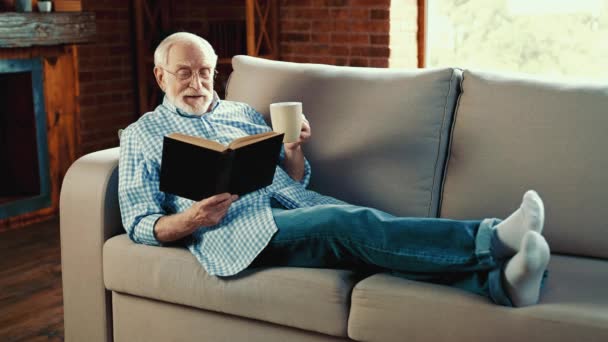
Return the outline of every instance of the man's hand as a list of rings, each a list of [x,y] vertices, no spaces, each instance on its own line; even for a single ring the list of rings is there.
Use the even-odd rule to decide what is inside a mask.
[[[302,127],[300,133],[299,140],[292,143],[284,143],[285,153],[285,157],[283,164],[285,169],[292,179],[300,182],[304,176],[305,168],[305,160],[301,145],[309,140],[311,136],[311,129],[308,121],[303,117]]]
[[[157,239],[162,242],[169,242],[178,240],[193,233],[196,230],[202,227],[208,227],[218,224],[225,216],[230,206],[234,201],[238,200],[238,196],[227,193],[222,193],[202,200],[193,204],[191,207],[180,213],[161,217],[156,223],[154,227],[154,232]]]
[[[309,122],[304,117],[303,120],[299,138],[299,140],[295,142],[289,143],[285,143],[284,146],[287,151],[291,151],[296,150],[301,146],[301,144],[305,143],[310,139],[311,135],[311,128]]]
[[[193,204],[192,206],[185,211],[187,213],[188,221],[192,227],[211,226],[218,224],[226,214],[231,204],[238,199],[238,195],[232,195],[228,193],[222,193],[202,200]]]

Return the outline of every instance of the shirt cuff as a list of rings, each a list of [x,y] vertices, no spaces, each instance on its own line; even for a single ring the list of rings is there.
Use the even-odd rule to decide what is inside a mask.
[[[163,246],[163,243],[157,239],[154,233],[154,226],[157,220],[164,216],[161,214],[150,214],[145,217],[136,225],[134,237],[137,242],[148,245],[153,246]]]
[[[300,182],[305,188],[307,187],[310,181],[311,175],[311,168],[310,164],[306,158],[304,160],[304,175]]]

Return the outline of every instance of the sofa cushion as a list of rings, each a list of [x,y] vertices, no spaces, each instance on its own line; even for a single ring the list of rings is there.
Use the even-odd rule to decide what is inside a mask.
[[[608,196],[604,186],[608,183],[608,154],[604,151],[608,143],[608,85],[577,85],[503,76],[466,70],[463,75],[462,90],[455,118],[440,211],[441,218],[474,219],[489,217],[503,218],[519,207],[525,190],[534,188],[543,199],[546,207],[545,233],[553,252],[608,258],[608,231],[604,214]]]
[[[229,278],[221,278],[210,276],[206,273],[187,249],[178,247],[155,247],[135,244],[124,234],[109,239],[104,245],[103,254],[104,283],[107,289],[115,291],[182,305],[250,318],[332,335],[345,337],[346,333],[350,299],[350,294],[356,280],[352,272],[340,270],[291,268],[277,268],[249,270],[238,276]]]
[[[409,216],[436,217],[438,208],[438,197],[447,147],[448,135],[459,83],[459,71],[453,69],[403,70],[345,67],[272,61],[246,56],[235,56],[233,60],[233,70],[227,90],[227,99],[247,103],[268,117],[270,103],[281,101],[303,101],[303,110],[311,124],[313,138],[303,147],[312,166],[312,178],[310,188],[355,204],[375,207],[399,215]]]
[[[495,305],[484,297],[446,286],[411,281],[384,274],[375,275],[358,283],[353,291],[348,336],[356,340],[375,341],[485,341],[608,341],[608,262],[602,260],[553,255],[549,267],[549,275],[542,293],[540,304],[521,308],[511,308]]]

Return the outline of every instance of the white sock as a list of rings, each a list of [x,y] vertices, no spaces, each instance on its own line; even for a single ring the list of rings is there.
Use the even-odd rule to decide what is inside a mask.
[[[523,196],[522,202],[519,208],[508,217],[496,226],[496,236],[500,246],[493,246],[498,257],[511,256],[519,250],[523,236],[529,231],[534,231],[541,234],[544,223],[544,206],[542,200],[534,190],[528,190]]]
[[[508,261],[504,270],[504,284],[507,292],[514,306],[518,307],[536,304],[539,298],[541,280],[550,258],[550,252],[549,247],[545,239],[538,233],[534,231],[528,231],[522,239],[519,252]]]

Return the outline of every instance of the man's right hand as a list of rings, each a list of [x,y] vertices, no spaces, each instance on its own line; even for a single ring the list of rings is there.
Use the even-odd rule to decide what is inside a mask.
[[[222,193],[202,200],[193,204],[190,208],[188,208],[185,212],[191,226],[197,228],[202,226],[204,227],[216,225],[221,221],[226,214],[231,204],[238,199],[238,195],[232,195],[228,193]]]
[[[169,242],[178,240],[193,233],[197,229],[203,227],[209,227],[218,224],[225,216],[230,206],[234,201],[238,200],[238,196],[227,193],[221,193],[194,203],[191,207],[180,213],[161,217],[156,223],[154,227],[154,232],[157,239],[162,242]]]

